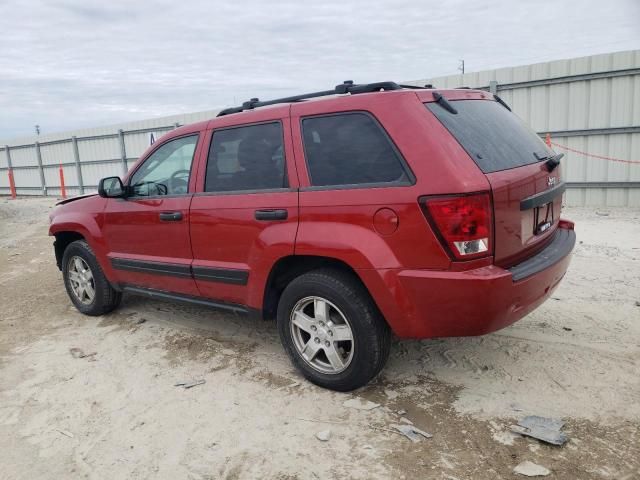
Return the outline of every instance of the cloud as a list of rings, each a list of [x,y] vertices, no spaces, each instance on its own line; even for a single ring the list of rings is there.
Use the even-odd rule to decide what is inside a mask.
[[[0,6],[0,138],[31,134],[37,122],[45,133],[183,112],[204,110],[236,104],[255,96],[266,98],[327,88],[349,78],[357,81],[406,80],[456,73],[459,59],[464,58],[468,71],[636,48],[640,47],[640,4],[635,0],[538,1],[522,2],[495,0],[481,2],[417,0],[355,1],[324,0],[320,2],[283,1],[157,1],[149,2],[68,0],[40,1],[4,0]]]

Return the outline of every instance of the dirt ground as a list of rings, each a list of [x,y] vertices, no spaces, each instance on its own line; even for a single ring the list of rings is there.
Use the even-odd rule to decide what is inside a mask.
[[[640,239],[640,209],[565,209],[564,216],[575,220],[579,240],[569,272],[551,300],[517,324],[486,337],[394,342],[387,368],[370,386],[349,394],[330,392],[308,383],[294,371],[279,344],[275,325],[213,310],[127,297],[118,311],[100,318],[83,317],[70,305],[54,260],[51,238],[47,237],[47,217],[53,199],[0,200],[0,479],[55,478],[338,479],[497,479],[522,478],[512,470],[526,459],[552,470],[548,478],[640,479]],[[509,433],[509,427],[526,414],[563,418],[570,441],[561,448]],[[389,428],[400,421],[400,410],[405,418],[433,436],[415,444]],[[381,404],[366,412],[342,405],[353,397]],[[187,390],[173,384],[200,379],[207,382]],[[69,349],[78,347],[91,356],[75,359]],[[314,435],[329,428],[330,440],[322,443]]]

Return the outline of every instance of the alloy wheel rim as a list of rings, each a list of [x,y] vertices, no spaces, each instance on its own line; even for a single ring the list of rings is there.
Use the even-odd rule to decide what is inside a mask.
[[[337,374],[345,370],[350,364],[353,358],[355,344],[351,327],[346,317],[339,308],[329,301],[321,297],[314,296],[304,298],[297,302],[292,311],[290,319],[290,325],[293,342],[298,354],[303,358],[305,362],[318,372],[328,374]]]
[[[78,301],[85,305],[91,304],[95,298],[95,281],[91,270],[87,262],[82,258],[78,256],[74,256],[70,258],[68,265],[67,273],[71,290]]]

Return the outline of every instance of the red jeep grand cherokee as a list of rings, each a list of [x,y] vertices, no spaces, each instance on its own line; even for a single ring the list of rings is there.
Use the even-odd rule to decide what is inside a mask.
[[[392,82],[359,85],[346,82],[332,90],[265,102],[255,99],[220,113],[217,118],[173,130],[152,146],[122,180],[113,176],[100,181],[99,194],[62,201],[51,215],[50,235],[55,236],[55,255],[71,300],[82,313],[99,316],[116,308],[125,292],[173,301],[184,301],[277,319],[279,334],[289,356],[305,377],[319,385],[344,392],[364,385],[382,369],[389,354],[391,332],[403,338],[481,335],[510,325],[543,303],[566,273],[575,239],[572,222],[559,219],[564,184],[560,180],[557,156],[496,95],[467,89],[438,90],[397,85]]]

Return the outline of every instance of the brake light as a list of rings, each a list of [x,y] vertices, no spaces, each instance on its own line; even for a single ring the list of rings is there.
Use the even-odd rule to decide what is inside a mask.
[[[424,197],[420,199],[427,218],[454,260],[466,260],[491,255],[493,247],[492,236],[492,207],[489,193],[480,193],[468,195],[437,197]]]

